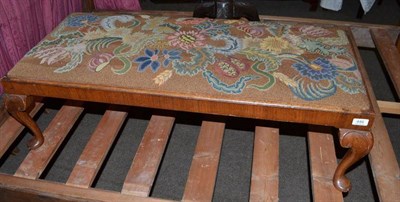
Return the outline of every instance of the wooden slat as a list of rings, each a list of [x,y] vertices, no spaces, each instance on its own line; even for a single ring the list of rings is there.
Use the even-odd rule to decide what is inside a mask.
[[[393,84],[396,91],[399,96],[400,94],[400,53],[390,38],[390,37],[386,30],[382,29],[371,29],[371,33],[374,41],[382,59],[384,63],[388,73],[391,78]]]
[[[190,169],[188,179],[185,188],[183,199],[185,201],[211,201],[212,199],[215,184],[217,173],[223,137],[225,125],[224,123],[220,123],[203,121],[194,154]]]
[[[149,195],[152,186],[160,164],[161,160],[173,126],[175,118],[172,117],[158,116],[153,115],[151,118],[142,140],[140,144],[126,178],[123,185],[122,193],[127,194],[147,197]]]
[[[25,127],[16,120],[10,116],[9,116],[7,120],[5,120],[4,124],[0,126],[0,139],[1,137],[0,146],[0,157],[2,157],[7,150],[19,135]],[[42,108],[43,104],[44,103],[36,103],[35,107],[34,107],[30,113],[31,118],[32,117]]]
[[[400,182],[399,178],[400,174],[400,169],[387,131],[382,117],[371,85],[369,81],[367,73],[362,69],[360,69],[360,72],[365,81],[365,86],[372,104],[373,109],[376,115],[374,123],[371,131],[373,135],[374,139],[374,145],[369,155],[369,158],[371,162],[371,167],[374,177],[375,183],[380,201],[396,201],[399,199],[400,191],[399,186],[400,188]],[[360,55],[358,51],[354,53],[360,65],[363,63]],[[353,45],[355,45],[352,41]]]
[[[382,101],[377,101],[379,108],[381,112],[381,113],[396,114],[400,115],[400,103],[396,102]]]
[[[81,107],[66,106],[64,105],[57,114],[43,133],[45,140],[42,146],[35,150],[31,150],[18,169],[14,175],[17,176],[32,179],[37,179],[41,174],[64,139],[65,138],[83,110],[83,108]]]
[[[374,179],[380,201],[398,201],[400,196],[400,170],[393,147],[382,117],[379,113],[375,120],[374,128],[372,128],[372,132],[374,139],[374,146],[369,154],[369,158],[371,163],[371,167],[374,177]]]
[[[253,160],[252,171],[251,183],[250,196],[250,201],[278,201],[279,197],[278,193],[279,187],[279,130],[274,128],[260,127],[256,127],[255,131],[254,146]]]
[[[133,201],[140,202],[165,202],[170,200],[166,200],[154,198],[147,198],[125,195],[123,195],[118,192],[88,188],[82,188],[70,186],[66,186],[60,183],[41,180],[35,180],[27,179],[11,176],[4,174],[0,174],[0,201],[19,201],[23,202],[28,201],[82,201],[103,201],[108,202],[112,201],[121,202]]]
[[[342,193],[335,188],[333,184],[333,179],[334,173],[337,166],[337,159],[335,153],[335,149],[332,134],[323,133],[317,132],[308,132],[309,157],[310,161],[311,171],[311,177],[313,197],[313,201],[332,201],[330,202],[339,201],[343,201]]]
[[[128,113],[124,112],[114,111],[107,110],[98,125],[87,144],[69,177],[66,184],[69,185],[87,188],[92,184],[103,162],[126,117]]]

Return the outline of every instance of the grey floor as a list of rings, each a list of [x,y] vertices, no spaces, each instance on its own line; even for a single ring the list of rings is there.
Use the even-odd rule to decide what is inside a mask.
[[[280,142],[280,162],[279,197],[281,201],[312,201],[312,196],[310,186],[306,137],[307,125],[298,124],[272,123],[245,119],[225,118],[228,124],[225,133],[214,198],[215,201],[247,201],[249,196],[249,188],[252,159],[252,145],[255,125],[277,126],[281,129]],[[151,196],[169,199],[181,199],[200,127],[201,120],[214,120],[220,117],[211,117],[199,114],[175,113],[177,119],[153,189]],[[145,109],[131,108],[129,116],[112,148],[112,153],[106,158],[107,164],[101,170],[94,187],[98,188],[118,191],[122,189],[122,184],[138,146],[151,114],[163,114],[167,112]],[[370,12],[361,19],[356,19],[358,1],[345,1],[342,10],[338,12],[329,11],[319,8],[314,12],[309,11],[309,4],[301,1],[260,1],[256,3],[260,14],[271,15],[341,20],[371,23],[399,25],[400,19],[400,8],[398,0],[384,0],[382,5],[375,5]],[[99,104],[86,104],[86,109],[79,120],[79,124],[75,126],[62,146],[63,150],[57,153],[50,166],[40,178],[52,181],[65,182],[91,134],[98,123],[107,106]],[[398,97],[394,95],[393,87],[387,81],[387,73],[383,70],[379,57],[374,49],[360,49],[361,53],[377,98],[381,100],[399,101]],[[348,176],[352,179],[353,189],[350,193],[345,195],[345,201],[378,201],[368,160],[364,159],[349,172]],[[28,152],[25,145],[30,136],[26,130],[9,151],[7,155],[0,160],[0,172],[13,174]],[[399,163],[400,156],[400,116],[385,116],[384,119]],[[142,6],[143,10],[183,10],[192,11],[196,5],[192,3],[153,3],[148,0],[142,0]],[[47,111],[42,110],[36,118],[41,130],[45,129],[62,104],[61,100],[46,100]],[[16,154],[11,154],[15,147],[20,151]],[[342,156],[343,152],[338,148],[338,157]]]

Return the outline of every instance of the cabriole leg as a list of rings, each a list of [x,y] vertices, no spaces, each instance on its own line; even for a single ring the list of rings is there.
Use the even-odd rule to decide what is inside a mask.
[[[31,149],[35,149],[39,147],[43,144],[44,139],[41,131],[34,120],[29,115],[30,110],[32,109],[34,105],[34,101],[32,96],[20,95],[15,95],[11,94],[13,95],[5,95],[5,106],[9,114],[23,125],[29,129],[30,129],[34,136],[28,143],[28,147]]]
[[[349,167],[350,167],[359,160],[368,154],[372,148],[373,144],[373,138],[371,133],[367,131],[350,130],[346,129],[340,129],[339,132],[340,143],[342,147],[349,149],[338,166],[335,172],[333,180],[334,186],[339,190],[343,192],[348,192],[351,188],[351,184],[349,179],[345,175],[345,173]]]

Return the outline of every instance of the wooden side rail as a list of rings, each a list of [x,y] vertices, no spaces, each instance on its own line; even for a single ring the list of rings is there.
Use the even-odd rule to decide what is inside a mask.
[[[391,79],[393,83],[395,89],[398,95],[400,95],[400,53],[397,49],[395,45],[391,40],[389,35],[386,30],[382,29],[377,29],[373,28],[375,29],[371,29],[371,33],[377,48],[388,72]]]
[[[148,198],[126,195],[121,194],[117,192],[104,190],[83,188],[72,186],[67,186],[64,184],[40,180],[35,180],[11,176],[4,174],[0,174],[0,201],[12,201],[16,202],[33,201],[47,202],[56,201],[62,201],[66,202],[73,201],[115,201],[138,202],[136,201],[145,202],[167,202],[171,200],[167,200],[152,198]]]

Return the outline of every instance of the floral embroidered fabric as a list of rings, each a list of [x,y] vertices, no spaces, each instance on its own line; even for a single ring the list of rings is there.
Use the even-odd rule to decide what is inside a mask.
[[[10,78],[14,75],[23,76],[37,80],[53,80],[59,82],[100,85],[134,89],[144,89],[148,91],[174,95],[178,94],[189,97],[224,99],[265,103],[277,103],[290,106],[315,107],[348,111],[369,109],[369,103],[366,97],[366,93],[346,30],[333,26],[314,25],[272,21],[250,22],[243,20],[180,18],[134,14],[100,13],[90,14],[76,13],[69,16],[48,36],[25,56],[9,74]]]

